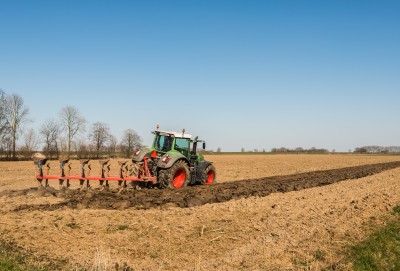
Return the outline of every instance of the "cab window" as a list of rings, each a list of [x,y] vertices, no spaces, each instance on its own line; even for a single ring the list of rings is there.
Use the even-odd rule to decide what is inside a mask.
[[[158,135],[155,142],[155,148],[160,151],[166,152],[170,151],[172,147],[173,139],[172,137],[162,135]]]
[[[188,141],[187,139],[181,138],[176,138],[175,145],[175,149],[178,151],[188,151],[189,146]]]

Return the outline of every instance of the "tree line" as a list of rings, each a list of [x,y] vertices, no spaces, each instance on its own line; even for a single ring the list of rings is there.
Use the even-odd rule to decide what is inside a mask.
[[[382,146],[362,146],[364,147],[359,147],[355,148],[354,152],[357,153],[400,153],[400,146],[390,146],[386,147]]]
[[[112,156],[122,155],[129,158],[135,148],[139,148],[142,144],[142,140],[138,134],[132,129],[126,129],[120,141],[112,134],[108,124],[101,122],[96,122],[91,125],[85,138],[85,134],[88,124],[86,120],[75,107],[68,105],[62,108],[58,113],[57,117],[50,118],[41,125],[38,131],[32,129],[24,129],[27,123],[32,122],[29,118],[29,108],[25,105],[22,97],[17,94],[8,95],[7,93],[0,89],[0,158],[4,160],[10,160],[25,159],[29,157],[31,153],[41,149],[49,158],[57,158],[61,155],[78,158],[99,158],[103,155]],[[18,142],[24,142],[18,146]]]
[[[330,152],[326,149],[322,148],[311,147],[313,148],[308,149],[300,147],[298,147],[293,149],[282,147],[278,148],[273,148],[272,147],[271,152],[288,153],[327,153]]]

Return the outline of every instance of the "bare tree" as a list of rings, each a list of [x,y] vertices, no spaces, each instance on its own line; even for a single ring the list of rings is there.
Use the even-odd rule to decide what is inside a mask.
[[[67,148],[68,156],[70,155],[71,147],[71,142],[76,134],[80,132],[83,132],[85,129],[86,120],[82,117],[80,115],[79,110],[72,106],[67,106],[63,108],[62,108],[60,112],[60,116],[61,124],[67,134],[66,136],[67,138]]]
[[[91,131],[89,135],[89,139],[93,144],[95,148],[96,154],[96,158],[99,158],[99,154],[101,150],[102,150],[109,139],[110,137],[110,130],[107,124],[99,122],[97,122],[92,125]]]
[[[4,138],[8,133],[10,129],[9,122],[8,124],[6,113],[6,95],[4,91],[0,89],[0,140],[4,140]]]
[[[58,156],[58,143],[59,133],[60,129],[56,121],[52,120],[47,120],[41,127],[40,132],[43,136],[45,145],[43,149],[45,153],[47,153],[51,158],[54,155]]]
[[[22,97],[16,94],[12,94],[11,96],[7,96],[5,100],[5,109],[6,119],[10,126],[11,135],[12,143],[12,158],[16,160],[16,144],[18,137],[19,133],[24,122],[28,120],[29,109],[25,105],[24,107],[24,102]]]
[[[9,159],[11,156],[12,143],[11,136],[11,130],[10,126],[8,122],[6,111],[6,94],[4,91],[0,89],[0,152],[1,158],[4,154],[5,155],[4,159]]]
[[[123,138],[121,144],[122,145],[126,146],[126,148],[123,148],[126,150],[128,158],[132,153],[133,155],[133,149],[136,148],[140,147],[142,143],[142,139],[140,137],[135,131],[131,129],[128,129],[124,131],[124,133]]]
[[[25,132],[24,135],[24,149],[27,151],[33,151],[37,150],[39,143],[39,142],[37,134],[33,128],[32,128]]]
[[[10,135],[8,134],[6,134],[2,139],[0,142],[0,149],[2,156],[5,155],[4,159],[9,160],[12,156],[12,140]]]
[[[108,143],[108,151],[110,155],[115,155],[117,144],[117,139],[114,135],[110,134],[109,136]]]

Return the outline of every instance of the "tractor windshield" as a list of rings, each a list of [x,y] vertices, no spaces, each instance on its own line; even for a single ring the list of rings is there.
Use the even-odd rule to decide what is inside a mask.
[[[175,150],[179,151],[180,152],[186,156],[189,154],[189,143],[190,143],[189,139],[183,138],[176,138],[175,145]]]
[[[172,149],[173,141],[173,137],[169,136],[166,136],[158,134],[157,133],[155,141],[154,146],[155,149],[163,152],[167,152],[171,150]]]

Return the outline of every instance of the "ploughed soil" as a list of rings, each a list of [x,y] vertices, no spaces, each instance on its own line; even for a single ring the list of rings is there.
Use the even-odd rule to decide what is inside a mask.
[[[214,155],[207,157],[217,168],[218,184],[207,186],[196,186],[178,190],[132,190],[116,192],[117,182],[112,182],[110,191],[100,191],[95,188],[82,191],[76,190],[80,184],[74,181],[70,190],[57,190],[58,180],[49,181],[52,187],[39,189],[31,188],[35,183],[34,174],[35,168],[32,162],[0,162],[0,242],[15,244],[30,255],[29,261],[44,267],[49,263],[59,264],[59,268],[48,268],[52,270],[114,270],[117,264],[121,270],[183,270],[352,270],[351,265],[345,261],[343,252],[349,245],[364,240],[374,228],[385,224],[394,207],[400,205],[400,156],[354,155],[255,155]],[[79,174],[79,161],[73,161],[73,174]],[[99,163],[93,163],[92,172],[99,172]],[[113,160],[113,169],[118,168],[117,161]],[[51,172],[57,174],[57,162]],[[93,181],[91,186],[96,187],[99,183]]]
[[[163,189],[125,190],[121,191],[113,190],[109,190],[101,191],[97,189],[81,190],[74,190],[70,189],[58,190],[50,187],[46,188],[33,188],[21,190],[7,191],[0,192],[0,196],[8,195],[19,196],[23,196],[27,194],[37,194],[41,196],[53,196],[62,200],[61,202],[35,205],[24,204],[17,207],[14,211],[27,210],[54,210],[62,208],[83,209],[125,209],[129,208],[140,209],[144,209],[178,207],[184,208],[205,205],[203,204],[226,202],[234,199],[247,198],[253,196],[263,197],[276,192],[285,192],[296,191],[313,187],[323,186],[350,179],[356,179],[379,173],[383,171],[400,167],[400,161],[365,165],[335,169],[303,173],[283,176],[277,176],[213,184],[214,185],[194,186],[175,190]]]

